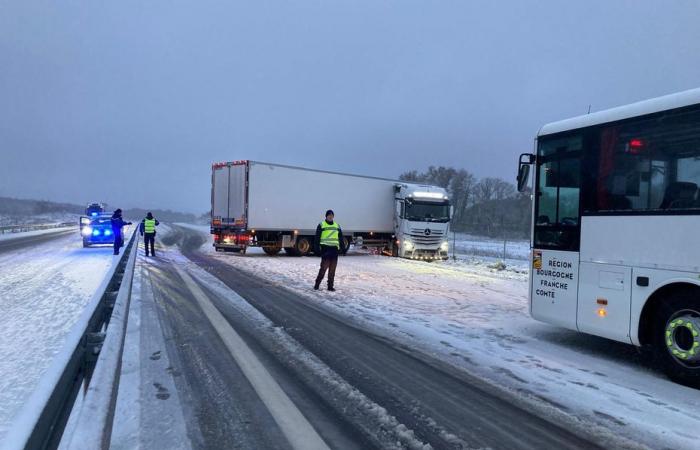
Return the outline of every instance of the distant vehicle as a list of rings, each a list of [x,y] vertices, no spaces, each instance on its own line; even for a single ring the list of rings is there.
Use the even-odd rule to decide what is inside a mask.
[[[104,213],[92,214],[89,217],[80,217],[80,231],[83,242],[83,247],[87,247],[98,244],[114,244],[114,237],[111,224],[111,213]]]
[[[447,192],[439,187],[415,184],[381,178],[347,174],[250,161],[246,160],[214,164],[212,168],[212,203],[211,232],[214,236],[214,248],[244,253],[249,246],[260,246],[267,254],[274,255],[284,249],[289,255],[307,255],[313,252],[316,226],[322,221],[326,209],[333,209],[346,239],[345,249],[351,244],[382,248],[386,254],[408,258],[429,260],[448,259],[448,233],[451,211]]]
[[[521,191],[527,187],[530,164],[535,167],[532,240],[532,265],[530,281],[530,307],[533,318],[575,330],[623,342],[652,348],[657,360],[671,378],[685,384],[700,386],[700,196],[700,88],[545,125],[540,129],[537,139],[537,154],[523,154],[520,158],[518,185]]]
[[[100,203],[91,203],[89,204],[88,204],[85,210],[85,215],[89,217],[98,215],[104,213],[105,209],[105,208],[104,204]]]

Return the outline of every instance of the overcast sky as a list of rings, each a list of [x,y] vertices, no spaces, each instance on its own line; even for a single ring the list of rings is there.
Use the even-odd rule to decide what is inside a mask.
[[[208,210],[211,162],[248,159],[391,177],[409,169],[423,169],[432,164],[464,167],[480,176],[514,177],[518,153],[531,150],[534,137],[541,124],[596,110],[700,86],[700,1],[694,0],[466,1],[285,1],[215,2],[195,1],[41,2],[0,0],[0,195],[76,202],[107,201],[111,206],[165,208],[201,213]]]

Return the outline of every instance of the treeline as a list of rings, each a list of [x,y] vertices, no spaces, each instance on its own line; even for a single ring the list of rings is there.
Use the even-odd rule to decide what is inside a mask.
[[[495,237],[525,238],[529,235],[531,219],[531,193],[519,193],[514,184],[499,178],[489,177],[479,179],[467,170],[440,166],[431,166],[424,173],[414,170],[400,174],[399,180],[429,184],[443,187],[449,192],[454,211],[452,229],[456,231]]]
[[[66,203],[61,203],[41,200],[19,199],[4,197],[0,197],[0,215],[4,215],[14,217],[28,217],[36,215],[55,214],[71,214],[80,215],[85,213],[85,205],[81,205]],[[173,223],[174,222],[197,223],[202,221],[200,216],[194,214],[178,212],[177,211],[156,209],[148,210],[140,208],[123,208],[123,214],[126,219],[139,220],[144,217],[149,210],[161,221]],[[107,206],[107,211],[111,212],[117,207]],[[208,214],[205,219],[208,220]]]

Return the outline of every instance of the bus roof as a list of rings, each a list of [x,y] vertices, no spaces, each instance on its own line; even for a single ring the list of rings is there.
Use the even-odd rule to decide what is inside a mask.
[[[697,88],[634,103],[609,109],[551,123],[544,125],[539,132],[537,137],[586,127],[620,120],[687,106],[700,103],[700,88]]]

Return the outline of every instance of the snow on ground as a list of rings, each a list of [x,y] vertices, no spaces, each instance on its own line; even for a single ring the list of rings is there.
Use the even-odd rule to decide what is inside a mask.
[[[456,251],[457,255],[466,255],[504,259],[504,248],[505,250],[505,260],[525,260],[529,259],[530,251],[530,245],[528,240],[510,240],[503,238],[500,239],[466,234],[461,233],[457,233],[450,239],[450,244]]]
[[[431,263],[398,259],[353,252],[339,260],[335,294],[311,289],[318,267],[319,259],[264,255],[260,249],[250,249],[246,256],[213,252],[210,238],[202,249],[217,259],[286,287],[355,322],[430,353],[504,387],[543,407],[562,412],[583,421],[608,427],[615,433],[654,447],[681,448],[697,448],[696,430],[700,428],[700,392],[673,383],[651,368],[634,347],[536,322],[528,316],[527,271],[518,268],[501,271],[492,269],[490,263],[473,259]],[[208,227],[188,226],[205,234],[209,232]]]
[[[112,262],[112,247],[82,248],[82,242],[76,226],[76,232],[32,247],[26,247],[10,252],[0,254],[0,443],[7,432],[13,417],[32,392],[41,376],[63,344],[63,340],[100,283]]]

